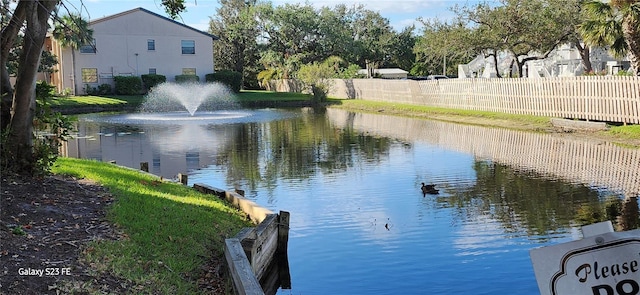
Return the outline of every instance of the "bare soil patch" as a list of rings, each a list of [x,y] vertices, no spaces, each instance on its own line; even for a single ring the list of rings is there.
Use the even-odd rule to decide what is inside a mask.
[[[0,194],[0,294],[67,294],[71,293],[86,294],[129,294],[136,284],[107,273],[96,272],[83,258],[83,252],[93,250],[89,244],[91,241],[124,239],[124,235],[106,219],[106,211],[115,199],[104,187],[86,180],[60,176],[49,176],[41,178],[3,174],[1,178]],[[205,294],[224,294],[226,283],[222,277],[220,271],[223,265],[219,258],[212,258],[195,276],[201,292]]]
[[[117,279],[107,274],[96,274],[81,260],[81,251],[91,251],[86,246],[88,242],[95,240],[115,240],[121,237],[117,230],[105,220],[105,208],[113,202],[113,198],[103,187],[87,181],[57,176],[36,178],[14,175],[2,175],[0,205],[0,223],[2,227],[0,231],[0,290],[8,294],[56,294],[73,285],[92,284],[94,288],[108,292],[124,291]]]

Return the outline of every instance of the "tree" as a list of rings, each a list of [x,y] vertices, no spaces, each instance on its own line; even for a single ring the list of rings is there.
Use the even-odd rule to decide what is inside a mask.
[[[74,94],[77,94],[77,89],[75,65],[75,51],[81,47],[81,46],[93,43],[93,30],[89,28],[88,23],[80,14],[72,13],[65,15],[61,18],[56,20],[54,29],[52,34],[55,39],[59,41],[62,47],[70,47],[72,55],[72,78],[74,82]]]
[[[1,100],[0,109],[2,141],[1,140],[3,159],[7,168],[17,172],[33,174],[38,160],[35,155],[33,142],[34,132],[34,116],[36,105],[36,80],[42,52],[51,17],[55,15],[55,8],[62,2],[58,0],[22,0],[18,1],[13,11],[9,13],[7,2],[3,0],[1,43],[0,44],[0,88]],[[8,68],[10,52],[21,33],[25,34],[22,40],[22,51],[18,59],[18,66],[16,70],[16,76],[15,89],[11,85]],[[163,0],[163,4],[176,14],[185,9],[181,5],[185,0]]]
[[[457,70],[457,65],[468,62],[475,57],[479,52],[474,49],[478,46],[471,43],[470,38],[472,30],[466,27],[464,23],[458,21],[452,23],[448,23],[437,20],[421,20],[423,27],[423,33],[417,40],[413,48],[416,58],[415,66],[412,70],[412,74],[417,75],[425,75],[442,73],[444,75],[451,73]]]
[[[258,48],[257,39],[259,34],[259,30],[256,15],[259,4],[256,0],[247,1],[241,0],[220,0],[221,7],[217,9],[216,15],[211,18],[209,25],[209,32],[221,38],[214,43],[214,54],[216,58],[216,67],[219,69],[225,69],[243,73],[243,78],[245,87],[255,88],[257,85],[250,83],[256,80],[258,53]]]
[[[4,117],[8,112],[11,116],[7,128],[2,131],[9,131],[7,141],[3,143],[3,151],[13,159],[12,163],[16,171],[32,173],[35,163],[33,152],[33,121],[35,109],[35,82],[41,54],[48,27],[49,16],[59,2],[56,1],[37,0],[39,1],[20,1],[17,5],[9,25],[2,30],[2,55],[1,59],[3,79],[2,86],[3,101],[2,112]],[[7,53],[12,46],[24,21],[27,25],[24,29],[23,49],[19,59],[20,65],[17,71],[15,87],[15,92],[12,91],[8,76],[7,63]],[[4,102],[6,98],[12,98],[11,111],[7,112]]]
[[[579,31],[586,43],[595,46],[609,47],[609,51],[616,57],[620,58],[628,54],[634,75],[640,76],[640,0],[612,0],[609,2],[603,2],[595,0],[590,0],[583,4],[585,18],[579,27]]]
[[[365,65],[369,77],[371,77],[374,69],[385,66],[390,62],[392,53],[395,46],[394,42],[395,36],[394,32],[391,27],[388,19],[382,17],[379,13],[368,10],[361,9],[357,11],[353,26],[355,45],[354,50],[359,53],[359,60],[356,62],[361,65]]]
[[[332,85],[330,79],[339,77],[342,71],[341,64],[347,64],[342,58],[336,56],[332,56],[321,62],[314,61],[313,63],[306,64],[300,67],[299,71],[297,73],[297,78],[310,88],[315,102],[321,102],[325,101],[328,93]]]
[[[502,5],[493,7],[487,3],[481,3],[473,7],[456,8],[460,17],[470,21],[481,34],[476,34],[476,43],[484,46],[483,50],[489,50],[495,54],[499,51],[506,51],[512,56],[512,64],[517,67],[519,77],[523,77],[523,67],[528,61],[546,58],[555,49],[560,45],[569,42],[570,38],[575,31],[575,16],[579,14],[579,6],[576,0],[555,1],[551,0],[499,0]]]

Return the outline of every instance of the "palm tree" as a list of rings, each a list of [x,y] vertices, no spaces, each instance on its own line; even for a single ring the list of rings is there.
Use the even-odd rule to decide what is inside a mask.
[[[630,60],[634,75],[640,76],[640,0],[611,0],[607,2],[603,2],[598,0],[588,0],[583,4],[585,18],[579,27],[579,31],[585,42],[591,45],[604,47],[608,46],[610,51],[615,57],[620,58],[628,54]]]
[[[74,85],[74,94],[77,94],[75,61],[75,51],[84,45],[91,44],[93,41],[93,30],[88,27],[88,22],[83,19],[81,15],[71,13],[56,20],[54,29],[52,34],[55,39],[59,41],[62,47],[70,47],[72,54],[72,77]]]

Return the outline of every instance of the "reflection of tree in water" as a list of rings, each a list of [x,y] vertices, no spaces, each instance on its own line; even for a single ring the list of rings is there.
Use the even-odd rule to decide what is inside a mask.
[[[505,165],[482,161],[476,161],[474,166],[477,176],[476,182],[472,186],[445,189],[455,194],[444,200],[457,209],[462,218],[474,218],[480,216],[487,216],[500,221],[507,232],[526,231],[529,236],[547,236],[555,232],[563,232],[572,226],[607,220],[607,209],[611,215],[618,217],[620,210],[614,211],[609,204],[615,199],[620,204],[620,198],[614,196],[605,198],[601,193],[582,184],[575,184],[546,178],[529,171],[520,171]],[[585,216],[591,216],[595,219],[581,220]],[[638,209],[636,201],[635,206],[636,216]],[[597,211],[597,214],[588,213]]]
[[[640,221],[637,197],[626,197],[625,199],[621,199],[615,196],[609,196],[603,203],[589,204],[584,204],[580,207],[576,218],[580,225],[585,225],[610,220],[617,231],[625,231],[640,228]]]
[[[226,150],[220,153],[216,161],[216,165],[223,165],[227,167],[227,182],[253,189],[260,184],[268,188],[273,188],[279,179],[298,181],[303,181],[310,178],[319,171],[325,174],[340,172],[367,162],[378,162],[388,156],[392,140],[387,138],[358,133],[350,129],[341,129],[334,127],[320,110],[311,110],[300,118],[241,125],[235,134],[236,138],[230,139],[235,143]]]

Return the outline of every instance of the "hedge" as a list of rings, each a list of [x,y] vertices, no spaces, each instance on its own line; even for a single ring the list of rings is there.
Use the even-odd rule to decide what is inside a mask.
[[[176,83],[195,82],[199,82],[199,76],[195,75],[176,75],[175,77],[175,81]]]
[[[166,82],[166,76],[162,75],[152,74],[142,74],[141,77],[143,83],[147,91],[153,87],[159,84]]]
[[[142,87],[142,81],[140,77],[136,76],[115,76],[114,78],[115,84],[115,88],[116,94],[125,95],[136,95],[141,93]]]
[[[230,89],[236,93],[240,92],[242,84],[242,75],[241,73],[229,70],[222,70],[217,72],[205,75],[206,82],[219,82],[228,86]]]

